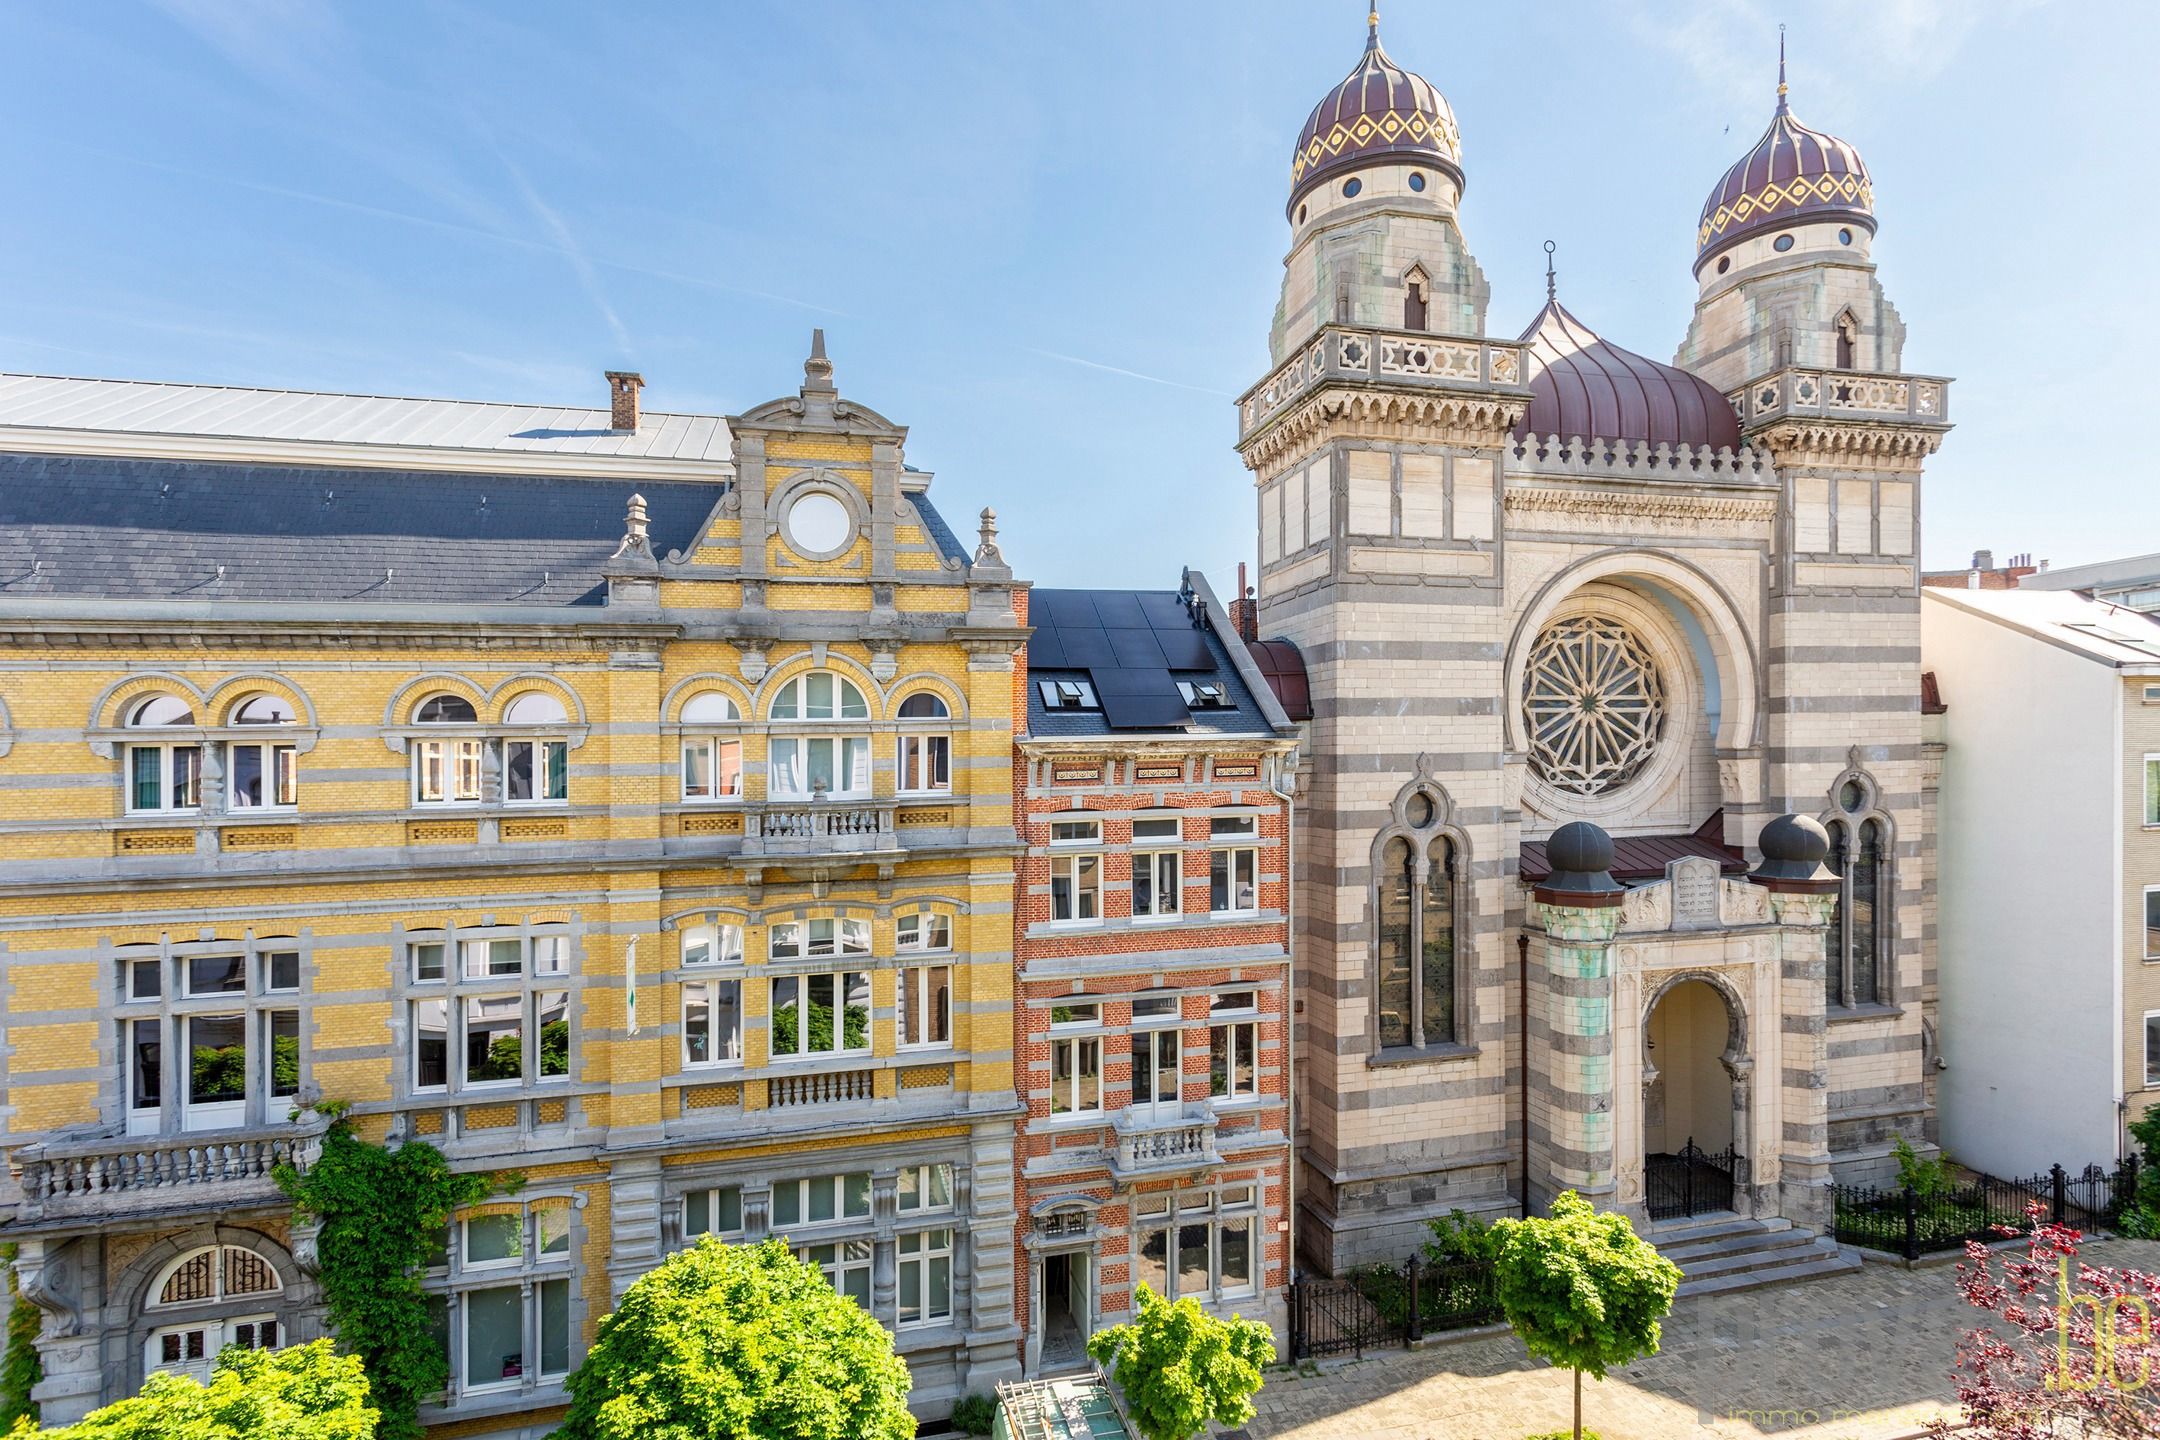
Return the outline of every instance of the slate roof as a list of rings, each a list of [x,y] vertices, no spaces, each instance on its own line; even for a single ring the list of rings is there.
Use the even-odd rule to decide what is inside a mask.
[[[724,417],[645,411],[636,431],[614,431],[609,409],[327,393],[224,386],[0,373],[0,426],[181,436],[210,436],[336,444],[534,452],[727,464],[731,461],[732,437]]]
[[[1034,737],[1087,737],[1163,735],[1218,736],[1273,736],[1274,730],[1259,701],[1244,683],[1222,636],[1210,626],[1194,627],[1175,591],[1034,589],[1029,600],[1029,620],[1034,629],[1028,648],[1028,733]],[[1114,727],[1106,710],[1049,709],[1044,703],[1039,681],[1064,677],[1092,679],[1098,692],[1118,683],[1109,676],[1127,676],[1127,692],[1175,717],[1174,724]],[[1231,707],[1189,709],[1176,685],[1180,680],[1223,683]],[[1198,644],[1184,653],[1171,654],[1154,634],[1198,636]],[[1074,639],[1081,636],[1102,636],[1100,641]]]
[[[559,606],[602,602],[602,566],[620,543],[630,494],[646,495],[655,553],[689,549],[726,485],[544,476],[155,460],[73,455],[0,454],[0,599],[47,598],[329,603],[354,602]]]

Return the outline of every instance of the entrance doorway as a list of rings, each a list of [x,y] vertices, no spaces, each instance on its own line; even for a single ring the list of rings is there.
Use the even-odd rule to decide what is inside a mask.
[[[1705,981],[1684,980],[1660,995],[1646,1025],[1646,1082],[1644,1093],[1645,1201],[1652,1220],[1733,1210],[1735,1178],[1743,1165],[1737,1142],[1739,1097],[1732,1063],[1739,1050],[1740,1026],[1723,992]]]
[[[1040,1358],[1042,1371],[1048,1372],[1086,1364],[1085,1344],[1089,1334],[1089,1300],[1090,1256],[1085,1252],[1067,1252],[1045,1256],[1042,1263],[1042,1325]]]

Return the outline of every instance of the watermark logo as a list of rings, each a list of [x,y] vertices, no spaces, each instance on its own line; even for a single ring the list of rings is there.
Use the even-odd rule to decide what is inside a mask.
[[[2144,1296],[2129,1294],[2106,1297],[2072,1291],[2068,1257],[2058,1257],[2057,1364],[2044,1383],[2053,1392],[2079,1391],[2090,1392],[2107,1386],[2126,1392],[2138,1392],[2150,1382],[2153,1357],[2150,1347],[2154,1337],[2152,1309]],[[2090,1368],[2081,1375],[2073,1364],[2073,1348],[2083,1348],[2073,1335],[2073,1320],[2080,1306],[2090,1308],[2092,1328]],[[2120,1347],[2130,1345],[2137,1360],[2131,1376],[2122,1374]]]

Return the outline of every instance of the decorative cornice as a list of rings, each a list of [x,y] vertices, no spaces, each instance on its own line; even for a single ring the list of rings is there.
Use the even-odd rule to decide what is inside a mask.
[[[1913,469],[1939,449],[1947,426],[1824,420],[1788,420],[1773,423],[1749,437],[1751,443],[1771,452],[1780,470],[1796,465]]]
[[[1363,436],[1498,448],[1507,438],[1507,432],[1520,421],[1528,405],[1527,396],[1429,389],[1407,390],[1330,388],[1320,392],[1277,419],[1242,448],[1246,464],[1257,472],[1329,429],[1350,429]]]
[[[1776,515],[1775,496],[1710,496],[1679,493],[1662,494],[1633,491],[1587,491],[1569,489],[1509,487],[1503,500],[1507,511],[1543,513],[1572,518],[1615,518],[1672,525],[1708,523],[1769,523]]]

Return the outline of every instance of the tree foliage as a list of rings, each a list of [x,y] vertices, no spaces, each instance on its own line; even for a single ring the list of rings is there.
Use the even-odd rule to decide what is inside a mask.
[[[377,1440],[378,1413],[369,1403],[369,1387],[359,1356],[337,1354],[328,1339],[282,1350],[228,1349],[218,1357],[208,1387],[190,1377],[161,1372],[151,1375],[137,1395],[98,1410],[72,1425],[57,1430],[17,1429],[12,1440],[228,1440]]]
[[[1580,1434],[1580,1379],[1585,1371],[1602,1381],[1608,1370],[1658,1351],[1661,1319],[1670,1311],[1681,1276],[1679,1269],[1638,1236],[1624,1214],[1597,1211],[1572,1190],[1556,1197],[1549,1218],[1503,1219],[1494,1227],[1502,1236],[1497,1260],[1499,1301],[1509,1321],[1531,1354],[1576,1371],[1576,1432]]]
[[[573,1404],[554,1440],[911,1440],[918,1428],[905,1403],[911,1381],[888,1332],[855,1302],[839,1295],[815,1266],[799,1260],[776,1238],[751,1246],[730,1246],[709,1235],[634,1282],[616,1311],[601,1321],[595,1342],[568,1381]]]
[[[1447,1215],[1428,1219],[1427,1226],[1434,1238],[1423,1244],[1423,1254],[1428,1261],[1435,1263],[1493,1263],[1497,1258],[1503,1238],[1501,1233],[1492,1223],[1470,1215],[1458,1208],[1451,1210]]]
[[[1967,1302],[1988,1316],[1988,1323],[1966,1333],[1957,1349],[1957,1388],[1965,1423],[1933,1422],[1931,1435],[1969,1435],[1981,1440],[2038,1440],[2038,1436],[2149,1437],[2160,1432],[2160,1331],[2153,1322],[2160,1307],[2160,1277],[2142,1272],[2087,1265],[2077,1256],[2082,1237],[2074,1229],[2041,1223],[2042,1208],[2029,1206],[2033,1226],[2024,1256],[1993,1256],[1982,1242],[1969,1243],[1957,1283]]]
[[[423,1399],[442,1390],[448,1379],[447,1360],[432,1329],[420,1278],[456,1210],[521,1183],[517,1178],[455,1173],[434,1146],[411,1141],[394,1150],[363,1141],[341,1119],[325,1134],[320,1159],[304,1174],[283,1168],[276,1177],[302,1217],[319,1223],[318,1257],[329,1324],[342,1349],[363,1362],[380,1415],[380,1440],[419,1440],[418,1407]]]
[[[1250,1398],[1262,1386],[1262,1369],[1276,1358],[1268,1326],[1233,1315],[1227,1322],[1208,1315],[1191,1296],[1171,1303],[1142,1283],[1136,1287],[1137,1319],[1099,1332],[1088,1339],[1088,1352],[1118,1384],[1144,1440],[1188,1440],[1203,1433],[1209,1424],[1240,1425],[1255,1414]]]
[[[7,1265],[7,1290],[10,1300],[6,1318],[4,1352],[0,1352],[0,1431],[11,1429],[23,1420],[38,1421],[40,1408],[31,1393],[42,1377],[42,1361],[35,1345],[41,1329],[41,1315],[34,1305],[20,1293],[13,1266],[19,1248],[13,1243],[0,1244],[0,1261]]]

